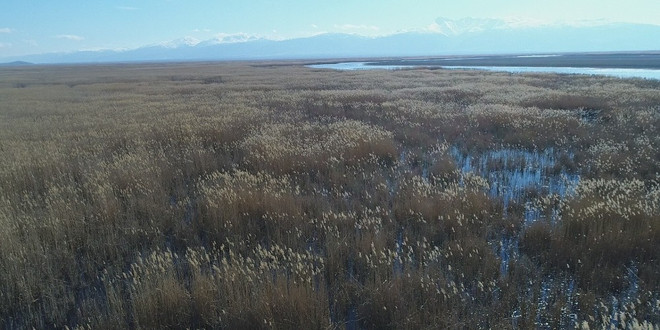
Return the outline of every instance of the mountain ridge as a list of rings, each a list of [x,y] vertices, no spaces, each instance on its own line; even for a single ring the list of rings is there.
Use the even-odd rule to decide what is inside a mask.
[[[170,42],[127,50],[80,51],[68,53],[54,53],[0,58],[1,62],[24,61],[35,63],[73,63],[163,61],[234,60],[313,59],[402,56],[464,55],[479,54],[524,54],[556,52],[639,51],[660,50],[660,26],[644,24],[612,23],[604,24],[589,22],[572,25],[534,24],[522,21],[508,21],[492,19],[470,19],[452,20],[439,18],[427,29],[373,37],[352,34],[328,33],[305,37],[281,40],[271,40],[243,34],[231,35],[222,35],[212,39],[202,41],[186,37]]]

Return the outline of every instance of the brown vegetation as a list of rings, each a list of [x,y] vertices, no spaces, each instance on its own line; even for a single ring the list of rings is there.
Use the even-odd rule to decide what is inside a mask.
[[[462,328],[658,326],[660,311],[660,94],[657,84],[602,77],[510,74],[417,69],[413,70],[342,72],[294,66],[251,66],[248,62],[4,68],[0,72],[0,324],[2,328],[90,327],[95,328]],[[541,151],[555,149],[557,161],[543,175],[580,174],[574,194],[555,196],[545,188],[530,188],[503,207],[504,197],[489,194],[493,179],[460,169],[456,154],[477,156],[501,149]],[[520,171],[530,166],[524,159],[506,165],[501,158],[486,164],[494,172],[510,167]],[[528,224],[524,212],[531,205],[540,210],[541,218]]]

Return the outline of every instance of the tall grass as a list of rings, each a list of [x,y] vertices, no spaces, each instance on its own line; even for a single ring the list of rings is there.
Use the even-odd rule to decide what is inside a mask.
[[[0,323],[3,328],[422,328],[647,327],[660,325],[660,254],[660,181],[659,96],[657,84],[609,78],[419,70],[344,72],[314,70],[298,65],[193,63],[3,68],[0,72]],[[463,172],[451,150],[475,156],[500,149],[539,151],[549,148],[558,151],[552,174],[576,173],[581,177],[575,193],[564,198],[547,194],[542,187],[503,207],[502,197],[489,194],[494,178]],[[527,225],[524,212],[533,203],[545,217]],[[505,165],[493,162],[493,171]]]

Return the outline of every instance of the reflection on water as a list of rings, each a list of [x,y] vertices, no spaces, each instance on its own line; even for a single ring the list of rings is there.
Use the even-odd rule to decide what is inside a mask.
[[[336,63],[309,65],[308,67],[320,69],[349,70],[371,70],[378,69],[385,70],[408,69],[418,67],[439,67],[447,69],[471,69],[478,70],[497,71],[515,73],[547,73],[570,74],[598,75],[611,76],[621,78],[639,78],[660,80],[660,70],[654,69],[636,69],[614,68],[592,68],[570,67],[522,67],[500,66],[437,66],[411,65],[403,65],[399,66],[393,65],[384,65],[370,64],[371,62],[345,62],[341,63]]]

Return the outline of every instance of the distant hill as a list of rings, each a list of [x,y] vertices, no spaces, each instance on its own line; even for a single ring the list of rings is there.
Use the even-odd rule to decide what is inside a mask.
[[[22,61],[15,61],[11,62],[5,63],[0,63],[0,67],[8,67],[21,66],[25,66],[34,65],[33,63]]]
[[[44,63],[163,61],[215,60],[291,59],[410,56],[424,56],[462,54],[483,54],[577,52],[660,50],[660,26],[639,24],[584,22],[576,24],[531,25],[526,22],[507,21],[491,19],[472,19],[452,20],[440,18],[427,30],[376,37],[370,37],[348,34],[323,34],[310,37],[276,41],[241,36],[198,42],[184,39],[170,43],[122,51],[84,51],[69,53],[40,54],[7,59]]]

